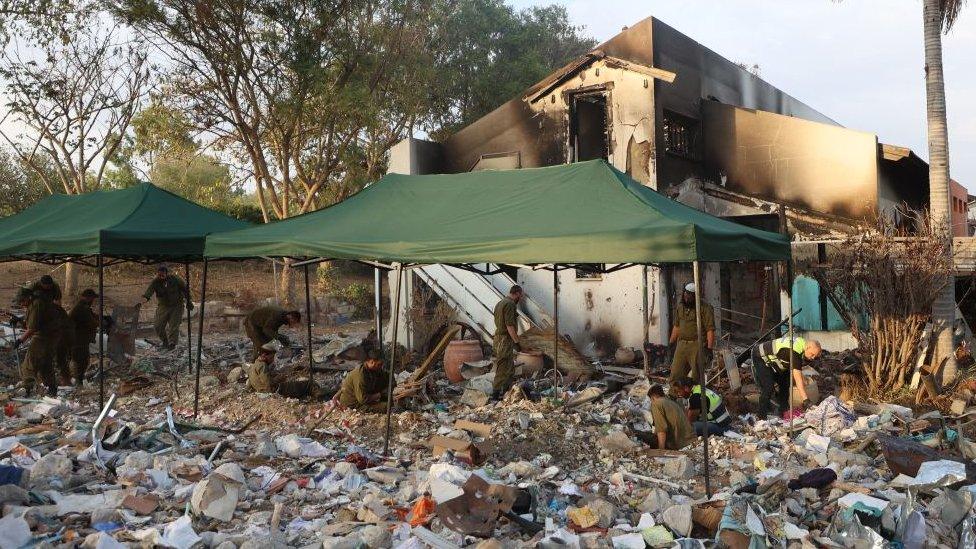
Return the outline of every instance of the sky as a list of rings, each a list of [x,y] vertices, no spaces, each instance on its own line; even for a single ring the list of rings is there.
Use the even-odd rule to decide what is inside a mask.
[[[882,143],[909,147],[922,157],[927,159],[922,5],[920,0],[640,0],[508,0],[518,8],[557,3],[565,6],[574,24],[584,26],[587,33],[602,42],[618,33],[623,28],[652,15],[730,60],[760,66],[760,77],[847,127],[877,134]],[[948,118],[951,177],[976,193],[976,2],[969,2],[950,34],[943,39]]]

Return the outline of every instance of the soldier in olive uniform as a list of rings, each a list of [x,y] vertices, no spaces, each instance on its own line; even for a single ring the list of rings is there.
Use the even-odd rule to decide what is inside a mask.
[[[367,358],[360,366],[349,372],[343,380],[340,390],[336,398],[342,406],[368,412],[378,413],[385,412],[387,407],[386,397],[388,392],[389,374],[384,368],[384,360],[382,354],[379,350],[373,349],[368,352]]]
[[[35,296],[29,288],[22,288],[18,294],[17,301],[21,306],[27,307],[26,330],[12,345],[19,346],[30,339],[30,345],[21,365],[21,376],[27,396],[32,396],[36,378],[48,388],[48,396],[57,396],[57,382],[54,370],[54,357],[62,325],[54,305],[50,300]]]
[[[290,344],[289,339],[283,334],[278,333],[281,327],[287,325],[294,328],[301,323],[301,314],[295,310],[288,311],[273,305],[255,308],[245,318],[243,324],[245,333],[252,342],[253,346],[253,360],[257,359],[263,346],[273,340],[277,340],[286,347]]]
[[[59,385],[63,386],[67,386],[71,384],[71,374],[69,367],[71,352],[74,342],[74,325],[67,312],[59,303],[53,303],[58,318],[61,324],[60,334],[55,353],[55,368],[58,375]]]
[[[162,265],[157,268],[157,274],[143,296],[146,303],[155,295],[157,300],[157,306],[154,321],[154,328],[163,348],[168,349],[175,348],[179,339],[180,323],[182,319],[185,305],[185,300],[189,300],[188,288],[185,282],[178,276],[169,274],[167,266]],[[189,307],[191,311],[193,307],[191,302]]]
[[[273,340],[259,348],[258,357],[250,364],[246,368],[248,387],[256,392],[263,393],[276,393],[283,396],[293,398],[303,398],[317,395],[318,386],[308,379],[294,379],[295,372],[292,368],[276,369],[274,364],[275,356],[281,345],[278,341]]]
[[[37,295],[55,303],[60,303],[62,299],[62,292],[60,287],[50,275],[44,275],[29,288]]]
[[[699,360],[698,351],[700,346],[698,339],[695,294],[696,289],[694,283],[689,283],[685,287],[681,297],[681,301],[675,311],[672,331],[670,337],[670,344],[676,345],[669,378],[672,383],[687,377],[697,380],[699,362],[707,365],[711,361],[715,340],[715,333],[714,312],[710,305],[703,303],[701,312],[702,328],[706,336],[704,356]]]
[[[515,367],[514,362],[515,354],[520,348],[520,342],[517,330],[517,305],[523,295],[523,290],[519,285],[513,285],[510,290],[508,295],[496,304],[493,312],[494,316],[495,330],[493,338],[493,345],[495,368],[492,399],[497,400],[501,399],[512,384],[513,380]]]
[[[71,349],[71,370],[77,386],[81,386],[90,361],[90,343],[94,342],[98,331],[98,319],[92,307],[94,302],[98,295],[93,289],[86,289],[82,293],[78,301],[69,313],[74,329],[74,337]]]

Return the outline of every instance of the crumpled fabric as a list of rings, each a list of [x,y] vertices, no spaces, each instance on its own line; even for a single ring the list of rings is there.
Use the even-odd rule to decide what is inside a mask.
[[[854,424],[856,417],[852,410],[835,396],[829,396],[819,404],[808,409],[804,415],[805,420],[809,426],[824,436],[830,436],[849,427]]]
[[[837,480],[837,475],[835,471],[829,468],[814,469],[802,474],[795,479],[789,481],[788,486],[791,490],[795,490],[805,488],[814,488],[819,489],[828,485]]]

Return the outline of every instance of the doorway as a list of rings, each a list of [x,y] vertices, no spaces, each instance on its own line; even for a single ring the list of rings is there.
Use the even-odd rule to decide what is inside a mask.
[[[609,119],[607,95],[604,90],[572,94],[570,105],[570,161],[575,162],[598,159],[609,160]]]

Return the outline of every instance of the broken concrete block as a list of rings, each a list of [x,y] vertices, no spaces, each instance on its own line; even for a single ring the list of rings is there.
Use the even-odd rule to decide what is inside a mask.
[[[236,509],[245,480],[240,467],[234,463],[225,463],[216,469],[206,478],[198,483],[194,489],[190,501],[192,510],[195,514],[207,516],[220,521],[230,521]]]
[[[629,438],[623,431],[614,431],[601,439],[599,443],[602,448],[607,450],[612,453],[619,454],[625,454],[636,450],[640,445]]]
[[[664,475],[673,480],[686,480],[694,477],[697,473],[694,465],[690,458],[686,456],[670,459],[665,463],[663,471]]]
[[[674,505],[665,510],[662,516],[662,522],[671,530],[680,537],[689,537],[693,525],[692,518],[692,509],[690,505],[684,505]]]
[[[66,479],[71,475],[73,468],[71,460],[67,457],[58,453],[50,453],[41,457],[31,468],[31,477],[30,482],[31,486],[45,485],[49,485],[51,479]]]
[[[597,519],[597,525],[602,528],[608,528],[614,524],[617,515],[617,511],[615,506],[606,500],[601,498],[595,498],[586,502],[586,506],[593,512]]]
[[[639,510],[646,513],[656,514],[666,509],[672,505],[672,501],[670,495],[665,490],[658,488],[652,488],[648,493],[644,500],[639,506]]]

